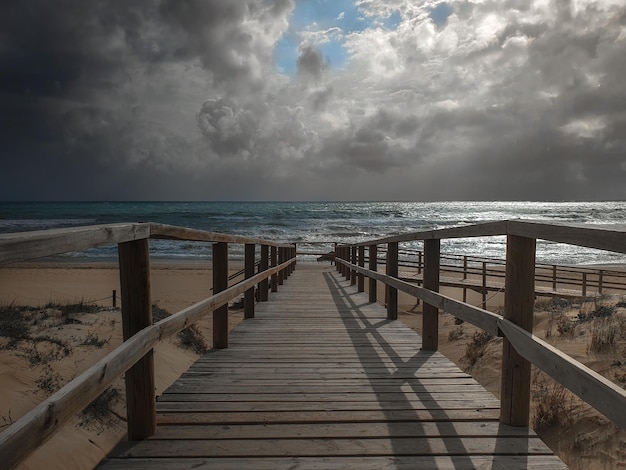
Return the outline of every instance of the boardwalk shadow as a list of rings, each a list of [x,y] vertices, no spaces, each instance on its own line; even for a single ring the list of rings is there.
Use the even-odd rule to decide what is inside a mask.
[[[476,468],[478,462],[471,457],[496,455],[491,463],[480,461],[490,468],[527,468],[529,444],[526,428],[514,428],[499,424],[494,412],[498,406],[494,396],[490,404],[482,398],[477,403],[465,398],[467,385],[471,380],[450,381],[449,387],[457,387],[456,391],[445,390],[457,399],[443,400],[442,387],[432,386],[444,376],[456,378],[465,376],[457,367],[438,353],[419,350],[421,338],[414,333],[415,344],[406,344],[407,332],[413,332],[408,327],[401,333],[398,344],[391,344],[392,336],[389,332],[396,322],[372,316],[371,309],[381,307],[368,303],[365,296],[354,292],[354,288],[340,280],[339,275],[328,272],[323,275],[373,391],[386,418],[393,455],[406,457],[402,460],[414,459],[420,468],[437,468],[444,459],[446,468]],[[491,428],[491,438],[476,432],[481,426]],[[393,401],[384,399],[393,396]],[[381,375],[380,370],[388,371]]]

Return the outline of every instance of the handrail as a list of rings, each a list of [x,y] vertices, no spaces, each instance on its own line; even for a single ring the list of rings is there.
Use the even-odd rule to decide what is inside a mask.
[[[5,468],[13,468],[56,433],[62,425],[96,398],[116,379],[126,372],[127,393],[139,393],[128,386],[134,380],[133,370],[145,371],[146,363],[151,368],[152,349],[157,344],[196,322],[212,310],[214,315],[214,347],[227,347],[216,345],[216,337],[227,344],[228,321],[220,323],[216,334],[216,315],[231,300],[243,294],[253,294],[256,285],[267,293],[268,279],[272,279],[272,292],[284,280],[295,266],[295,245],[163,225],[149,224],[118,224],[0,235],[0,265],[9,263],[104,245],[118,243],[120,247],[120,271],[133,285],[122,282],[122,312],[124,327],[124,342],[110,353],[0,433],[0,460]],[[226,285],[213,295],[154,324],[132,331],[133,325],[146,319],[138,319],[149,305],[149,280],[139,278],[149,276],[147,242],[148,238],[165,238],[169,239],[214,242],[216,246],[238,243],[246,244],[245,279],[227,288],[228,272],[222,259],[217,267],[214,257],[214,275],[224,276],[220,283]],[[148,384],[141,383],[149,392],[136,396],[138,401],[151,400],[154,409],[153,370],[149,370]],[[146,407],[133,413],[128,409],[129,438],[132,423],[143,417]],[[256,263],[254,247],[261,244],[261,261]],[[141,429],[138,439],[150,436]],[[134,246],[138,241],[144,245],[138,249]],[[261,291],[260,300],[268,300]],[[246,319],[254,313],[246,310]],[[258,265],[261,272],[253,274]],[[223,246],[219,253],[227,253]],[[272,251],[271,261],[269,251],[270,247]]]
[[[356,285],[356,275],[370,278],[370,301],[376,301],[376,281],[386,284],[388,317],[393,320],[397,307],[397,291],[402,291],[424,301],[423,340],[426,349],[437,349],[437,315],[426,314],[426,306],[434,307],[475,325],[491,334],[504,337],[501,397],[501,423],[527,427],[530,396],[530,363],[534,364],[622,428],[626,428],[626,391],[582,364],[533,335],[532,326],[535,273],[535,240],[541,239],[622,253],[626,253],[626,225],[589,227],[576,224],[550,224],[543,222],[516,220],[408,234],[345,245],[337,245],[336,268]],[[439,239],[476,236],[507,235],[507,253],[505,279],[505,308],[504,317],[439,294]],[[424,287],[399,280],[397,274],[397,255],[386,259],[387,274],[379,273],[376,267],[379,244],[387,244],[389,253],[398,253],[398,243],[425,240],[424,261]],[[370,247],[370,269],[364,269],[364,249],[357,257],[355,247]],[[363,283],[359,278],[359,291],[363,291]]]

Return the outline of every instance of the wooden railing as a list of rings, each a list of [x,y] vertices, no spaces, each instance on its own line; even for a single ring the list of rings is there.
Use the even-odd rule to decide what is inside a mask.
[[[440,310],[473,324],[493,335],[503,337],[501,392],[501,422],[512,426],[529,426],[531,364],[535,365],[621,427],[626,429],[626,392],[615,384],[532,334],[534,306],[536,240],[540,239],[621,253],[626,253],[626,226],[588,226],[569,224],[551,224],[540,222],[518,220],[497,222],[408,234],[337,247],[337,269],[363,292],[365,277],[369,278],[369,300],[374,303],[377,299],[376,281],[386,285],[387,319],[396,319],[398,314],[398,290],[423,300],[422,350],[438,350],[438,314]],[[440,239],[503,235],[507,236],[507,248],[505,268],[505,298],[504,315],[499,315],[439,294],[440,268]],[[400,242],[424,242],[423,259],[423,287],[398,279],[398,255]],[[387,247],[386,274],[377,271],[377,262],[380,245]],[[364,268],[366,247],[369,255],[368,269]]]
[[[118,224],[0,235],[0,265],[82,250],[99,246],[117,244],[119,257],[123,334],[124,342],[109,354],[0,433],[0,461],[3,468],[13,468],[51,437],[73,416],[80,412],[125,372],[128,433],[128,440],[138,440],[150,437],[156,430],[153,354],[154,346],[201,319],[209,312],[213,312],[213,348],[228,348],[228,302],[244,294],[244,318],[254,317],[255,288],[259,290],[259,301],[268,301],[268,290],[275,292],[294,268],[296,248],[292,245],[274,243],[269,241],[151,223],[145,224]],[[152,325],[148,242],[149,238],[206,242],[213,243],[213,295]],[[245,244],[244,281],[228,287],[228,244]],[[260,262],[256,260],[256,245],[260,245]],[[255,274],[255,265],[259,272]]]

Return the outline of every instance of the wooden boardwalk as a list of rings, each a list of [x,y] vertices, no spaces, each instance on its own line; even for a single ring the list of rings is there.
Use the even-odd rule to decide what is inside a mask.
[[[499,401],[441,354],[420,351],[420,336],[398,321],[387,321],[385,309],[370,302],[329,266],[300,265],[268,302],[257,304],[255,319],[245,320],[231,332],[229,349],[211,351],[202,357],[161,396],[157,403],[158,432],[146,441],[121,443],[99,467],[105,469],[177,469],[181,468],[224,469],[289,469],[476,468],[566,468],[534,433],[526,428],[515,428],[499,424]]]

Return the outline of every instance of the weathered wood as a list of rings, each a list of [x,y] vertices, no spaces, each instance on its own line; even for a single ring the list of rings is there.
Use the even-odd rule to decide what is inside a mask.
[[[271,246],[271,266],[273,267],[278,266],[278,251],[277,247],[273,246]],[[274,273],[271,277],[271,292],[275,293],[276,292],[278,291],[278,273]]]
[[[216,294],[228,289],[228,244],[223,242],[213,244],[213,292]],[[223,305],[213,310],[213,349],[219,349],[228,348],[228,305]]]
[[[440,260],[440,240],[424,240],[424,281],[423,283],[424,289],[434,292],[439,292]],[[423,319],[422,334],[423,338],[422,349],[430,351],[434,351],[438,350],[438,318],[439,314],[437,306],[429,303],[424,299],[425,303],[423,306]]]
[[[394,278],[398,278],[398,265],[399,247],[397,242],[392,242],[388,244],[387,250],[386,271],[387,276]],[[388,284],[386,285],[387,300],[387,320],[396,320],[398,316],[398,290],[394,287]]]
[[[357,247],[352,245],[351,250],[351,254],[350,258],[352,264],[358,264],[357,255]],[[357,283],[357,272],[353,269],[350,274],[351,280],[351,285],[356,285]]]
[[[529,238],[540,239],[622,253],[626,253],[626,224],[604,225],[590,225],[569,223],[565,224],[553,222],[508,220],[506,224],[506,234]]]
[[[261,258],[259,268],[259,272],[262,272],[268,269],[269,265],[269,245],[265,244],[261,244]],[[259,282],[258,286],[259,294],[259,301],[263,302],[269,299],[268,293],[269,287],[268,279],[266,278]]]
[[[245,244],[244,253],[244,275],[247,280],[255,275],[255,265],[256,245],[252,244]],[[254,318],[255,302],[255,289],[253,285],[244,293],[244,318],[248,319],[250,318]]]
[[[358,250],[358,254],[357,263],[360,267],[365,267],[365,246],[359,246]],[[357,292],[365,292],[365,276],[361,273],[357,273]]]
[[[509,321],[528,331],[532,331],[534,308],[534,281],[536,240],[509,234],[507,238],[507,257],[504,317]],[[530,396],[531,363],[516,351],[509,339],[505,336],[503,343],[501,386],[501,423],[515,426],[528,426],[529,420]]]
[[[368,266],[370,271],[377,271],[377,245],[369,245],[368,251],[369,257]],[[377,300],[377,290],[376,279],[372,277],[369,277],[369,299],[368,299],[370,303],[375,303]],[[361,272],[362,274],[365,272]]]
[[[257,456],[253,457],[226,458],[212,457],[193,458],[175,457],[162,461],[158,461],[148,458],[132,459],[132,469],[141,470],[169,470],[173,468],[190,468],[204,470],[216,468],[224,470],[238,470],[250,468],[257,470],[289,470],[297,468],[307,470],[343,470],[347,469],[374,470],[386,469],[407,470],[434,468],[462,470],[489,469],[524,470],[531,468],[535,470],[564,470],[568,468],[556,457],[541,455],[525,455],[521,456],[509,455],[484,456],[479,455],[458,455],[452,456],[371,456],[366,459],[359,457],[272,457],[262,458]],[[126,459],[110,459],[105,467],[110,470],[128,470],[130,462]]]
[[[73,251],[79,251],[98,246],[109,245],[147,238],[150,236],[150,224],[129,223],[131,224],[119,224],[101,225],[16,233],[0,234],[0,265],[27,260],[35,259]]]
[[[199,241],[216,243],[217,242],[240,244],[253,244],[258,245],[265,244],[270,246],[283,247],[290,246],[286,244],[276,243],[266,240],[256,238],[239,236],[212,232],[163,224],[153,223],[151,224],[146,224],[150,226],[150,238],[161,239],[191,241]]]
[[[149,246],[147,239],[118,244],[122,313],[123,335],[124,342],[128,340],[143,329],[152,325],[149,254]],[[125,375],[128,435],[130,440],[140,440],[151,436],[156,429],[155,410],[155,388],[153,352],[151,350],[128,371]]]

